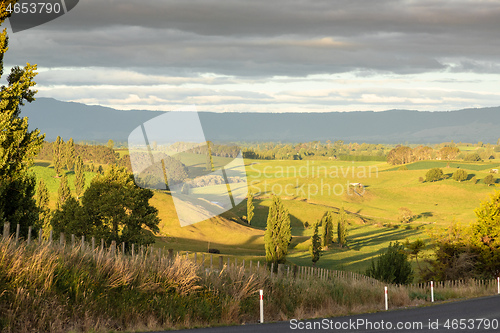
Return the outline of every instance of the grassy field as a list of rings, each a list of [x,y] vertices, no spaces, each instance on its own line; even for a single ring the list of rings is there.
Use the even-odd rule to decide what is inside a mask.
[[[180,227],[170,193],[156,192],[151,202],[159,211],[161,233],[155,246],[172,249],[176,251],[207,252],[209,248],[215,248],[225,255],[240,259],[263,260],[265,255],[263,237],[272,193],[279,194],[290,213],[293,237],[288,260],[299,265],[311,265],[308,249],[312,228],[304,227],[318,221],[327,210],[332,210],[335,216],[339,208],[343,206],[347,212],[350,224],[348,248],[333,246],[326,250],[318,263],[318,267],[364,272],[373,258],[387,248],[390,242],[421,238],[427,242],[429,229],[446,227],[452,221],[468,223],[475,219],[474,210],[497,187],[469,181],[457,182],[450,178],[432,183],[420,182],[419,178],[424,177],[428,168],[441,166],[446,175],[451,176],[457,167],[467,170],[469,178],[483,179],[491,169],[500,165],[497,161],[487,163],[449,163],[439,161],[419,162],[408,165],[408,170],[404,171],[382,162],[354,162],[326,160],[288,161],[246,160],[246,167],[249,186],[255,196],[255,215],[251,226],[246,225],[241,218],[246,215],[246,200],[219,217],[184,227]],[[59,179],[55,178],[53,169],[47,163],[39,162],[32,169],[38,177],[43,177],[51,193],[52,202],[56,198]],[[402,225],[397,221],[400,207],[407,207],[414,213],[415,219],[411,223]],[[214,162],[216,167],[226,164],[231,159],[215,157]],[[70,171],[68,177],[72,190],[74,174]],[[351,186],[354,182],[363,184],[363,188]],[[205,165],[194,165],[189,167],[202,169]],[[94,174],[87,173],[87,184]],[[220,186],[221,193],[225,192],[225,186]],[[184,161],[189,160],[190,156],[183,156]]]

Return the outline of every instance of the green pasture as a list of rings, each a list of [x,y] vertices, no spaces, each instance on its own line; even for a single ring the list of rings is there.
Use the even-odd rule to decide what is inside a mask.
[[[408,165],[408,170],[402,171],[384,162],[359,162],[328,160],[286,161],[245,160],[249,187],[254,194],[255,215],[249,227],[242,218],[247,215],[245,200],[221,216],[185,227],[180,227],[171,196],[168,192],[156,192],[150,203],[159,210],[161,232],[155,247],[183,252],[208,252],[209,248],[217,248],[225,258],[264,261],[265,255],[263,237],[272,194],[280,195],[290,214],[293,240],[290,247],[289,262],[301,265],[312,265],[308,250],[312,228],[305,228],[319,220],[328,209],[336,215],[342,205],[347,213],[350,225],[348,248],[343,248],[333,245],[325,251],[317,265],[320,267],[364,272],[373,258],[387,248],[390,242],[421,238],[429,242],[428,231],[433,228],[443,228],[453,221],[469,223],[475,219],[474,209],[495,190],[497,186],[487,186],[480,182],[473,184],[470,180],[474,175],[480,180],[488,174],[490,169],[500,165],[492,163],[451,163],[436,161],[419,162]],[[56,178],[54,170],[48,163],[38,162],[31,170],[39,177],[44,179],[51,193],[52,207],[56,197],[60,179]],[[432,183],[422,182],[418,180],[437,162],[449,178]],[[400,207],[408,207],[416,216],[411,223],[402,225],[398,220]],[[469,173],[469,181],[457,182],[450,178],[458,165]],[[196,165],[196,158],[186,153],[182,160],[192,162],[191,168],[200,171],[207,167],[203,163]],[[231,158],[213,157],[216,168],[231,162]],[[226,195],[226,185],[219,185],[211,188],[218,190],[220,195]],[[74,191],[74,172],[68,172],[70,188]],[[205,194],[206,188],[194,188],[192,193]],[[86,173],[86,180],[89,184],[94,173]],[[363,187],[352,187],[351,183],[362,183]]]

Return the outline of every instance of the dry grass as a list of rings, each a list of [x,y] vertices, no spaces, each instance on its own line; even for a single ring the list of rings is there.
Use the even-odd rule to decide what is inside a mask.
[[[251,270],[224,266],[221,271],[202,271],[200,266],[178,257],[171,261],[164,257],[152,256],[125,256],[109,252],[44,244],[16,245],[12,240],[0,241],[0,332],[83,332],[144,331],[257,322],[259,314],[258,289],[264,289],[265,321],[327,317],[383,310],[383,284],[374,281],[345,278],[271,278],[265,268]],[[469,281],[454,285],[437,285],[435,291],[436,300],[468,297],[496,293],[495,284]],[[427,286],[389,286],[389,304],[391,308],[419,305],[429,301],[429,291]]]

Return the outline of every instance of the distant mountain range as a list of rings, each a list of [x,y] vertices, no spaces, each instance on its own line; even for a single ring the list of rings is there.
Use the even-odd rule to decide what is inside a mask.
[[[365,111],[353,112],[307,113],[221,113],[199,112],[201,122],[207,139],[216,142],[267,142],[272,141],[290,142],[327,141],[343,140],[347,142],[388,143],[417,143],[428,144],[452,141],[460,142],[483,142],[496,143],[500,135],[500,107],[438,112],[431,112],[404,110],[391,110],[380,112]],[[106,142],[111,139],[117,142],[125,142],[132,130],[146,121],[160,115],[161,112],[139,110],[129,111],[121,111],[106,107],[59,101],[51,98],[39,98],[34,102],[22,107],[22,116],[29,117],[30,128],[38,128],[46,134],[46,140],[53,141],[59,135],[66,140],[71,137],[76,141],[84,140]]]

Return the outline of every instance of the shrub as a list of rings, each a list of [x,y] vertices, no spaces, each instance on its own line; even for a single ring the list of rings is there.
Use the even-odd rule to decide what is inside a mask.
[[[477,178],[478,177],[474,176],[471,178],[471,182],[474,184],[478,183],[477,182]]]
[[[454,172],[452,177],[455,181],[459,181],[459,182],[463,181],[467,179],[468,175],[466,171],[462,169],[458,169],[458,170]]]
[[[408,208],[404,207],[400,207],[402,208],[399,208],[399,216],[398,218],[399,222],[403,223],[407,223],[411,222],[414,217],[414,215],[412,211]]]
[[[491,174],[487,175],[483,180],[483,182],[489,186],[492,184],[494,184],[496,181],[495,177]]]
[[[377,261],[373,260],[370,268],[366,271],[366,275],[388,283],[403,284],[409,284],[413,279],[413,270],[409,261],[408,256],[404,249],[404,246],[398,242],[394,243],[391,242],[386,252],[378,257]]]
[[[208,252],[214,254],[220,254],[220,250],[213,248],[211,249],[209,249]]]
[[[419,177],[419,182],[422,182],[420,183],[424,182],[424,178],[423,177]]]
[[[426,174],[426,181],[431,182],[437,181],[443,178],[444,175],[442,170],[439,168],[432,168],[434,169],[430,169]]]
[[[403,166],[399,167],[399,171],[405,171],[409,170],[407,166],[405,165],[401,165]]]

